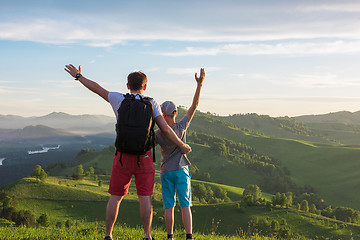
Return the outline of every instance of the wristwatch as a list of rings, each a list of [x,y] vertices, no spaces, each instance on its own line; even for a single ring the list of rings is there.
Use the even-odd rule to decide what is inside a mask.
[[[75,80],[79,80],[79,79],[82,75],[83,74],[77,73],[75,77]]]

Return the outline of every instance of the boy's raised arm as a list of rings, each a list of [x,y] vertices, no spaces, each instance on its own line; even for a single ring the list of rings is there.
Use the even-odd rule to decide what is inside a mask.
[[[202,84],[204,80],[205,76],[205,72],[204,68],[201,68],[200,71],[200,76],[198,77],[196,72],[195,74],[195,79],[197,83],[197,87],[194,95],[192,104],[188,110],[186,114],[189,120],[189,122],[191,121],[194,115],[196,109],[199,103],[201,88],[202,88]]]
[[[71,64],[67,65],[65,65],[65,71],[67,71],[70,75],[78,80],[86,87],[93,92],[97,94],[101,97],[108,102],[109,102],[108,97],[109,91],[100,86],[99,84],[89,79],[88,79],[81,75],[81,66],[79,66],[78,70],[76,67]]]

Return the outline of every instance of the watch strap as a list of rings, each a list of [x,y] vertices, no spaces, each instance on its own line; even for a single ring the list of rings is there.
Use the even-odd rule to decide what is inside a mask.
[[[75,80],[79,80],[79,79],[82,75],[83,74],[77,73],[75,77]]]

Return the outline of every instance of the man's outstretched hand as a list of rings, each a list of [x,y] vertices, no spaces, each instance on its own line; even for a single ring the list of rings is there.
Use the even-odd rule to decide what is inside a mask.
[[[74,66],[71,64],[68,65],[65,65],[65,66],[64,70],[68,72],[71,76],[75,78],[77,73],[81,74],[81,66],[80,64],[78,69]]]

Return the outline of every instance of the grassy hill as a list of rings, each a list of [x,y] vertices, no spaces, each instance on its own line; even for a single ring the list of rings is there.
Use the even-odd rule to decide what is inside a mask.
[[[360,111],[356,112],[341,111],[332,113],[317,115],[311,115],[299,116],[294,119],[304,122],[310,129],[319,133],[325,136],[333,139],[337,139],[340,143],[350,145],[360,145]]]
[[[32,229],[30,228],[20,228],[16,229],[7,227],[0,227],[0,239],[29,239],[36,240],[59,239],[80,239],[84,240],[93,239],[103,239],[103,234],[104,230],[101,224],[94,223],[83,223],[67,228],[60,228],[52,227]],[[125,239],[130,240],[143,238],[143,231],[140,227],[132,228],[125,225],[114,227],[113,235],[119,239]],[[199,240],[207,240],[211,239],[226,240],[272,240],[277,238],[258,236],[223,236],[215,234],[205,234],[195,233],[194,237]],[[152,228],[152,235],[157,239],[166,239],[167,236],[164,230],[160,228]],[[181,231],[175,231],[173,236],[180,240],[185,234]]]
[[[360,204],[357,191],[354,191],[360,183],[360,172],[358,171],[360,163],[360,149],[356,147],[347,147],[339,145],[332,145],[289,139],[271,137],[258,133],[235,128],[227,122],[212,118],[213,117],[201,113],[200,116],[196,116],[190,126],[189,130],[200,133],[208,134],[246,144],[254,148],[258,154],[264,154],[273,158],[279,161],[281,166],[287,168],[290,173],[290,179],[299,186],[311,186],[315,189],[317,194],[324,199],[326,203],[335,206],[345,206],[360,209]],[[209,173],[210,179],[199,178],[211,182],[237,187],[243,188],[250,184],[255,184],[262,186],[267,184],[259,173],[255,171],[233,162],[213,152],[209,146],[199,144],[191,143],[193,151],[188,155],[194,167],[195,165],[201,174]],[[85,170],[92,166],[96,169],[106,170],[110,174],[114,148],[110,147],[100,152],[88,153],[79,156],[71,167],[65,168],[58,167],[50,171],[52,175],[63,176],[71,176],[78,164],[82,164]],[[157,146],[157,159],[156,166],[159,167],[159,149]]]
[[[317,132],[316,129],[311,129],[304,123],[293,118],[285,117],[279,117],[275,118],[267,115],[260,115],[254,113],[250,114],[236,114],[229,116],[225,117],[217,116],[210,116],[212,117],[232,124],[236,127],[242,129],[244,128],[253,130],[259,132],[263,133],[264,135],[281,138],[295,139],[313,142],[330,143],[334,143],[334,139],[325,136]]]
[[[72,230],[70,235],[76,233],[81,240],[93,236],[100,238],[104,231],[105,210],[107,202],[106,185],[102,187],[96,186],[93,180],[87,179],[78,181],[56,177],[51,177],[44,182],[40,182],[33,178],[26,178],[6,187],[11,193],[17,195],[17,210],[30,210],[37,217],[44,213],[48,214],[52,225],[45,232],[45,236],[55,236],[52,234],[62,234],[66,236],[64,225],[68,219],[72,222]],[[343,223],[332,219],[328,220],[317,215],[306,214],[290,209],[239,206],[235,201],[224,204],[206,205],[195,203],[193,207],[193,218],[195,235],[197,239],[269,239],[264,237],[257,237],[249,238],[245,235],[255,235],[261,232],[268,231],[261,225],[265,222],[276,221],[289,227],[294,235],[303,236],[297,239],[313,239],[317,236],[330,239],[346,238],[346,236],[360,237],[360,230],[356,227],[348,226],[340,228]],[[130,192],[121,205],[119,216],[114,234],[122,234],[123,228],[128,229],[124,232],[135,234],[128,239],[134,239],[141,236],[141,221],[138,215],[140,205],[136,201],[135,189],[131,187]],[[154,201],[154,216],[153,223],[155,237],[165,237],[164,221],[163,216],[164,212],[159,201]],[[26,236],[26,234],[33,234],[30,236],[39,236],[39,239],[48,239],[41,235],[44,231],[41,227],[35,231],[30,229],[26,230],[21,228],[17,230],[18,236]],[[182,230],[180,207],[175,209],[175,227],[177,235],[181,235]],[[242,193],[243,189],[211,183],[207,184],[223,187],[234,196]],[[0,239],[4,236],[9,237],[15,229],[4,228],[0,234]],[[109,176],[99,176],[105,179]],[[200,181],[193,180],[193,184]],[[55,229],[55,225],[62,226]],[[97,231],[89,230],[93,228]]]
[[[337,112],[334,112],[325,114],[315,115],[309,115],[299,116],[295,118],[298,120],[306,123],[310,122],[325,123],[342,123],[347,124],[360,125],[360,111],[354,112],[353,113],[348,111],[341,111]]]
[[[360,238],[359,226],[345,223],[318,215],[299,212],[293,208],[287,209],[265,206],[250,207],[240,203],[244,189],[248,184],[257,184],[262,189],[271,189],[274,194],[274,186],[286,183],[286,191],[294,191],[306,186],[312,186],[325,203],[334,206],[344,206],[360,209],[357,188],[360,184],[359,160],[360,156],[360,148],[356,144],[356,131],[347,123],[328,122],[318,127],[312,127],[316,122],[306,124],[290,118],[274,118],[252,114],[223,117],[197,112],[189,128],[188,140],[193,150],[188,156],[192,163],[191,170],[193,175],[192,186],[202,184],[213,189],[224,189],[231,200],[220,204],[204,204],[196,200],[193,207],[194,229],[198,235],[197,239],[219,239],[216,234],[236,236],[240,240],[248,231],[253,234],[270,231],[264,226],[275,221],[284,227],[289,227],[294,235],[302,235],[304,239],[337,239]],[[111,146],[100,151],[82,150],[73,162],[53,164],[48,169],[51,175],[44,183],[31,178],[26,178],[8,185],[4,188],[17,197],[17,208],[34,212],[37,217],[45,212],[49,214],[53,224],[69,220],[81,222],[79,232],[91,232],[86,224],[99,223],[102,227],[108,195],[107,188],[115,148]],[[137,232],[132,235],[141,237],[139,212],[134,183],[121,206],[117,231]],[[164,232],[163,213],[159,184],[155,187],[154,202],[154,226],[159,230],[158,235],[163,236]],[[80,180],[72,180],[71,177],[80,163],[86,172],[90,167],[94,167],[97,180],[93,176]],[[160,155],[158,146],[157,151],[156,172],[155,181],[159,183],[159,171]],[[176,229],[182,229],[180,209],[176,208]],[[348,145],[339,144],[340,140],[348,138],[353,136]],[[262,193],[266,200],[271,202],[272,194]],[[102,233],[103,229],[96,228],[97,234]],[[98,187],[98,180],[102,180],[103,186]],[[49,233],[63,230],[53,228]],[[180,117],[184,114],[184,110],[180,109]],[[349,132],[343,131],[346,127]],[[328,134],[331,129],[332,134]]]
[[[287,168],[290,172],[290,178],[300,186],[310,185],[314,187],[319,195],[329,204],[334,205],[342,205],[355,208],[360,210],[360,202],[356,200],[360,197],[355,190],[360,183],[360,173],[358,170],[360,166],[360,148],[355,146],[349,147],[338,145],[322,144],[314,142],[309,142],[301,140],[271,137],[259,133],[237,128],[225,121],[221,121],[211,116],[201,113],[200,116],[196,116],[192,122],[190,128],[193,132],[205,133],[228,139],[246,144],[254,148],[256,152],[270,156],[280,161],[281,165]],[[216,171],[222,168],[223,158],[218,157],[210,153],[206,155],[196,150],[194,152],[196,161],[193,162],[199,161],[199,166],[205,160],[204,168],[209,169],[211,177],[222,183],[217,176],[224,172],[223,177],[229,179],[226,184],[242,187],[246,186],[247,181],[261,185],[261,180],[256,172],[245,170],[246,173],[239,172],[240,167],[234,168],[232,173],[228,168],[226,171]],[[231,179],[239,179],[231,182],[238,184],[230,184]],[[240,179],[240,174],[247,177]],[[211,166],[216,169],[211,171]],[[200,154],[198,159],[196,154]]]

